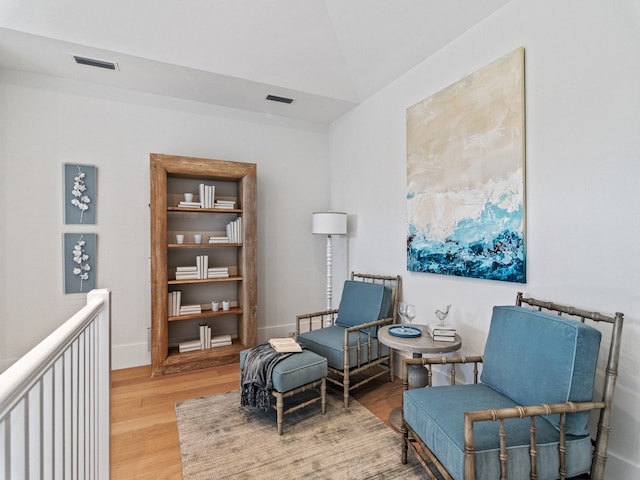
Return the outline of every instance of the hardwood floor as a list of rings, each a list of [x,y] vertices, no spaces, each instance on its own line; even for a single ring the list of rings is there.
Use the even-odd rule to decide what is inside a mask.
[[[111,480],[152,479],[181,479],[181,471],[177,427],[175,417],[175,402],[237,389],[239,385],[239,364],[235,363],[198,371],[152,378],[150,366],[138,367],[113,371],[111,378]],[[393,383],[378,379],[356,390],[353,395],[359,402],[388,424],[388,417],[391,410],[400,404],[402,386],[398,378]],[[332,389],[329,394],[342,395]]]

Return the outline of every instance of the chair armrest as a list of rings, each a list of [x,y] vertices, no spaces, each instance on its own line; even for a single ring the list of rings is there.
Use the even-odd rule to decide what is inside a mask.
[[[303,314],[296,316],[296,332],[295,330],[296,338],[301,332],[301,325],[306,322],[307,331],[311,331],[315,329],[322,328],[329,326],[333,326],[337,317],[338,309],[330,309],[321,311]]]
[[[408,380],[409,365],[418,365],[427,366],[429,371],[428,378],[429,379],[428,386],[431,387],[431,381],[432,373],[431,369],[432,365],[452,365],[451,385],[455,383],[455,371],[453,368],[457,364],[474,363],[474,383],[477,383],[478,379],[478,364],[483,362],[483,356],[455,356],[447,357],[443,356],[441,357],[405,358],[403,360],[402,375],[403,390],[408,390],[409,385]]]
[[[544,404],[532,406],[520,406],[498,409],[488,409],[480,411],[469,411],[464,413],[464,436],[465,472],[475,472],[474,450],[474,439],[473,424],[482,421],[500,421],[500,455],[501,471],[505,476],[507,459],[506,438],[506,432],[503,421],[510,418],[521,418],[530,417],[532,424],[530,431],[530,447],[532,466],[537,454],[536,439],[536,430],[533,422],[536,416],[555,414],[560,414],[560,437],[559,441],[560,461],[560,470],[564,472],[566,461],[566,414],[605,408],[606,403],[601,401],[591,402],[568,402],[553,404]]]
[[[350,327],[345,329],[346,335],[349,333],[354,332],[365,330],[373,327],[377,327],[393,323],[393,317],[385,318],[370,322]]]

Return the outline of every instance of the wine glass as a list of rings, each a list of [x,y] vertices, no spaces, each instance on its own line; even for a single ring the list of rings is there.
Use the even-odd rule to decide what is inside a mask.
[[[409,326],[411,329],[413,319],[415,318],[416,314],[416,312],[415,305],[411,304],[407,304],[405,310],[405,315],[409,322]]]
[[[404,331],[405,327],[405,320],[406,310],[407,304],[404,302],[400,302],[398,308],[398,313],[401,319],[402,331]]]

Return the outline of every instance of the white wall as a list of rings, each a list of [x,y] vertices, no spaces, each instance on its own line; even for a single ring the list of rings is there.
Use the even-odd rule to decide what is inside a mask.
[[[258,165],[258,223],[259,339],[293,330],[296,313],[320,309],[324,304],[324,240],[311,235],[311,212],[328,207],[328,130],[326,126],[134,93],[8,71],[0,71],[0,256],[0,370],[26,352],[85,303],[84,295],[64,295],[62,280],[62,233],[67,232],[97,231],[97,286],[113,289],[113,368],[150,364],[146,332],[150,324],[149,219],[149,153],[154,152],[251,162]],[[92,164],[98,167],[98,223],[95,227],[63,225],[62,170],[66,162]]]
[[[349,269],[402,274],[404,298],[416,304],[421,320],[431,319],[436,308],[452,303],[451,319],[461,331],[465,353],[479,353],[483,349],[493,304],[513,304],[518,290],[538,297],[611,313],[622,310],[626,315],[614,412],[607,479],[640,478],[640,378],[639,374],[640,266],[640,220],[637,189],[640,178],[640,90],[637,83],[640,76],[640,4],[635,0],[603,2],[597,0],[560,2],[515,0],[330,126],[332,207],[349,212],[356,224],[349,240]],[[405,197],[405,109],[519,47],[525,46],[526,82],[527,265],[528,281],[526,285],[407,272],[405,253],[406,206]]]

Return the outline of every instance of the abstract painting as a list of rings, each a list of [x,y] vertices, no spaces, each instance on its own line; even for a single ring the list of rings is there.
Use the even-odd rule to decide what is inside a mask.
[[[525,149],[524,48],[519,48],[467,77],[407,109],[407,270],[522,283],[526,283],[524,178],[525,172]]]

